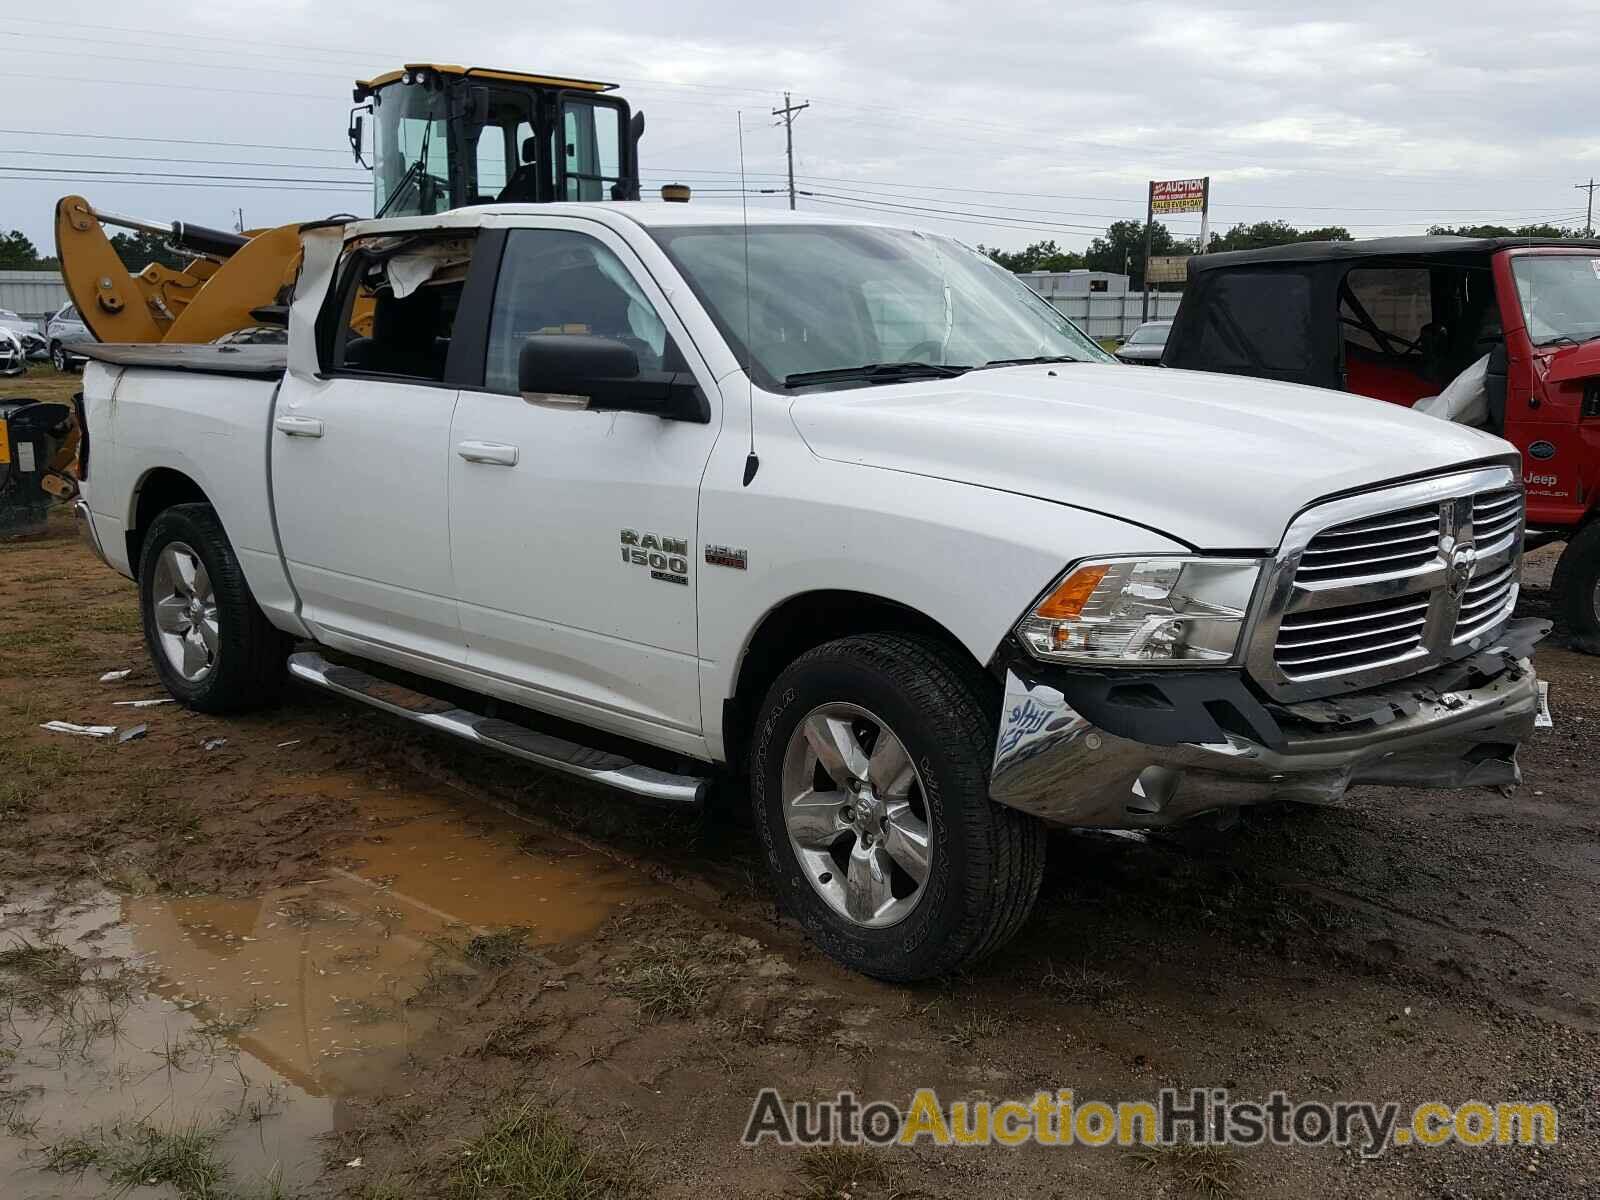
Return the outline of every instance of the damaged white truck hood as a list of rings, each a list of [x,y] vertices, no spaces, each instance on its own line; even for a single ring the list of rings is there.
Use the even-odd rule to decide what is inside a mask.
[[[974,371],[957,378],[804,393],[793,398],[791,416],[811,451],[824,458],[958,481],[1085,508],[1146,525],[1201,549],[1263,549],[1276,547],[1292,516],[1319,498],[1516,452],[1510,444],[1489,434],[1412,412],[1396,405],[1324,390],[1217,374],[1094,364],[1059,364]]]

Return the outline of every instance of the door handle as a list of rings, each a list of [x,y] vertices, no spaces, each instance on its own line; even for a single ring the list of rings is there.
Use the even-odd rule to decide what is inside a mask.
[[[469,462],[491,465],[514,466],[518,463],[518,446],[494,442],[468,440],[458,443],[457,452],[460,457]]]
[[[274,425],[277,430],[291,437],[321,438],[325,427],[320,419],[287,415],[280,415],[275,418]]]

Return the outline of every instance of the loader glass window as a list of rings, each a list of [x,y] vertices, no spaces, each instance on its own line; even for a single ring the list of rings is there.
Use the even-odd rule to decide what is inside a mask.
[[[622,173],[622,126],[624,110],[613,104],[585,99],[568,99],[562,103],[560,135],[563,141],[562,155],[565,201],[598,201],[611,198],[613,186],[620,182]]]
[[[522,229],[509,232],[492,308],[484,386],[490,391],[518,394],[518,366],[522,346],[529,337],[554,333],[584,333],[621,340],[636,352],[642,372],[657,371],[673,356],[666,328],[650,301],[621,261],[600,242],[586,235],[564,231]]]
[[[391,239],[373,239],[373,244],[347,249],[347,264],[341,271],[341,328],[334,346],[334,371],[389,377],[407,381],[443,382],[455,320],[472,248],[471,239],[425,239],[396,247]]]
[[[480,133],[476,150],[477,189],[480,203],[491,202],[505,187],[510,177],[507,163],[506,130],[496,125],[486,125]]]
[[[380,89],[374,96],[374,168],[376,210],[386,217],[431,214],[449,209],[449,140],[447,120],[449,101],[447,95],[420,86],[397,84]]]

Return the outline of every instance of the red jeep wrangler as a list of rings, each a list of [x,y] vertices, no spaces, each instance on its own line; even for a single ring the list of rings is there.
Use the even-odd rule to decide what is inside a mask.
[[[1476,422],[1513,442],[1523,454],[1529,547],[1567,539],[1556,573],[1556,598],[1566,623],[1587,651],[1600,654],[1600,294],[1600,240],[1429,237],[1294,244],[1190,258],[1188,284],[1164,352],[1162,366],[1250,375],[1340,390],[1410,406],[1439,394],[1470,370],[1484,374]]]

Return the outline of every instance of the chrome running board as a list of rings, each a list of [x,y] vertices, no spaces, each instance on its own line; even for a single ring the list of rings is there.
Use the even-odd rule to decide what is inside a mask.
[[[675,774],[638,764],[622,755],[591,748],[500,719],[483,716],[347,666],[330,663],[318,653],[306,652],[291,654],[287,666],[291,677],[484,747],[660,803],[698,807],[702,803],[708,780],[701,777]]]

